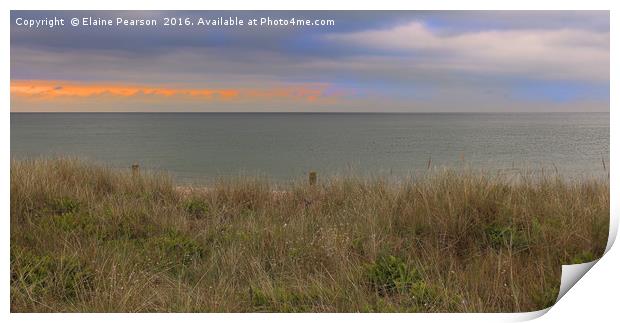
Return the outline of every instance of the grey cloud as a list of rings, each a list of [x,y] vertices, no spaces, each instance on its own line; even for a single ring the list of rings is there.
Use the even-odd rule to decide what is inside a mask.
[[[450,70],[472,73],[486,73],[523,76],[538,79],[551,79],[587,81],[607,81],[609,77],[609,32],[586,31],[574,29],[540,30],[477,31],[444,36],[434,32],[421,22],[412,22],[407,24],[389,29],[325,35],[326,39],[336,42],[374,48],[379,47],[388,50],[408,51],[412,54],[406,59],[394,58],[404,66],[414,65],[418,69]]]
[[[575,103],[518,102],[509,97],[513,79],[535,82],[574,82],[609,87],[609,12],[526,11],[408,12],[345,12],[307,12],[303,15],[336,18],[337,27],[329,29],[266,29],[259,31],[232,29],[203,30],[195,29],[182,31],[173,29],[94,31],[85,32],[79,29],[32,31],[11,27],[11,78],[165,84],[172,83],[200,87],[256,87],[295,82],[335,83],[358,91],[360,95],[337,107],[316,107],[316,109],[372,110],[380,107],[397,111],[442,111],[447,108],[468,111],[508,109],[552,111],[556,109],[599,111],[609,109],[609,98],[587,99]],[[104,12],[87,12],[95,16],[116,15],[149,17],[171,15],[167,12]],[[174,15],[256,15],[256,12],[175,12]],[[11,17],[20,15],[40,17],[51,13],[11,11]],[[285,16],[300,15],[294,12],[258,12],[262,14]],[[65,17],[86,14],[82,12],[51,12]],[[412,99],[410,93],[425,91],[427,96]],[[197,104],[186,109],[219,109]],[[229,106],[222,109],[254,109],[246,106]],[[175,109],[163,103],[157,109]],[[260,109],[283,109],[266,106]]]

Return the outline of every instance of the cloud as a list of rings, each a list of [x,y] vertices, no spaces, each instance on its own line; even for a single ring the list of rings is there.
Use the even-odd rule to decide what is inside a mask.
[[[478,74],[515,75],[537,79],[570,80],[604,82],[609,80],[609,32],[565,28],[559,29],[521,30],[486,30],[444,35],[430,28],[422,22],[416,21],[387,29],[327,34],[324,39],[334,42],[375,49],[380,49],[386,53],[400,53],[394,57],[406,68],[414,67],[424,70],[463,72]],[[376,55],[380,58],[386,56]]]
[[[185,82],[190,83],[216,84],[221,87],[244,85],[277,83],[293,79],[299,75],[302,79],[306,74],[298,70],[300,62],[280,53],[256,50],[239,52],[223,48],[179,48],[155,55],[140,55],[118,50],[45,51],[28,48],[14,48],[11,54],[11,79],[48,79],[149,83]],[[317,83],[324,82],[315,75],[307,78]]]
[[[217,28],[206,30],[202,28],[102,29],[66,28],[62,30],[11,28],[11,47],[12,111],[47,111],[53,107],[58,110],[139,111],[385,111],[397,112],[472,111],[609,111],[609,12],[551,11],[471,11],[291,12],[197,12],[174,13],[196,16],[246,16],[267,15],[281,18],[300,15],[336,19],[336,26],[328,28]],[[163,16],[170,12],[53,12],[63,17],[88,15],[106,17],[122,14],[128,17]],[[12,11],[11,16],[38,18],[49,16],[50,12]],[[18,88],[19,84],[31,86],[40,81],[38,89]]]

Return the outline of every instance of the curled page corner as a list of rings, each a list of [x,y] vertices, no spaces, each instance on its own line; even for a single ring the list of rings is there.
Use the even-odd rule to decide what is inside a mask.
[[[600,258],[591,262],[576,264],[562,265],[562,274],[560,287],[556,303],[591,269],[600,259]],[[618,227],[619,217],[617,216],[610,216],[608,240],[605,251],[602,257],[610,250],[616,240]]]
[[[562,269],[561,282],[559,291],[556,303],[590,270],[599,260],[593,260],[595,261],[585,263],[568,265],[562,265]]]
[[[562,265],[562,271],[560,287],[555,305],[600,259],[600,258],[593,261],[585,263],[577,264]],[[602,257],[610,250],[616,240],[618,228],[618,224],[620,221],[620,217],[611,215],[610,219],[608,240],[605,251]],[[524,321],[528,321],[545,315],[553,306],[540,310],[531,312],[521,313],[525,315],[519,316],[519,320]]]
[[[591,262],[578,264],[566,265],[562,265],[562,271],[560,289],[554,305],[579,281],[599,260],[596,260]],[[518,321],[528,321],[544,316],[553,306],[552,306],[536,311],[521,313],[517,318]]]

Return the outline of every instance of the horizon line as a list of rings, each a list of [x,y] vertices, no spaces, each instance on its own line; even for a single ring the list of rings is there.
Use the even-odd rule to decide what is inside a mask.
[[[399,112],[375,112],[353,111],[348,112],[344,111],[327,112],[291,111],[267,111],[263,112],[257,111],[250,112],[238,111],[230,111],[226,112],[216,111],[180,111],[176,112],[172,111],[10,111],[11,114],[569,114],[610,113],[610,111],[473,111],[469,112],[459,111],[441,111],[437,112],[425,111],[415,111],[409,112],[405,111]]]

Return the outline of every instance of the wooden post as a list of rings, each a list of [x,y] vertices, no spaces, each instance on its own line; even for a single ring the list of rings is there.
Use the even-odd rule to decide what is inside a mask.
[[[430,155],[428,161],[427,166],[427,170],[430,170],[431,166],[431,162],[432,162],[431,156]]]
[[[139,164],[135,163],[131,165],[132,175],[134,175],[135,176],[139,174]]]
[[[315,171],[311,171],[310,170],[308,180],[309,178],[309,184],[310,186],[314,186],[316,184],[317,180],[317,173]]]

